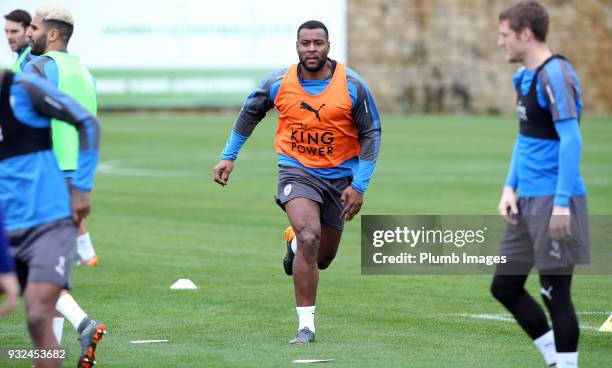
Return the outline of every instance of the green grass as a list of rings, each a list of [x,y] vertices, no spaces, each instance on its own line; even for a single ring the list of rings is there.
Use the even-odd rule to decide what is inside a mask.
[[[93,212],[88,224],[102,264],[95,268],[77,268],[74,273],[74,296],[91,316],[106,322],[109,331],[98,350],[99,367],[291,367],[293,359],[308,358],[334,359],[329,367],[493,367],[542,367],[542,358],[515,323],[463,317],[459,314],[505,314],[505,310],[488,294],[490,276],[360,276],[359,220],[348,223],[339,254],[331,268],[321,273],[317,306],[317,345],[298,348],[287,345],[296,328],[292,281],[284,275],[280,261],[284,253],[282,232],[288,221],[272,200],[276,185],[276,162],[272,147],[275,122],[272,116],[261,123],[241,153],[229,185],[223,189],[212,182],[212,169],[231,129],[234,115],[180,114],[103,115],[102,167],[96,178]],[[377,170],[365,198],[362,214],[494,214],[506,170],[516,128],[515,118],[480,116],[384,116],[382,149]],[[585,145],[582,172],[588,185],[591,214],[611,214],[612,202],[612,118],[585,118],[582,124]],[[574,301],[582,324],[597,328],[612,310],[612,276],[578,276],[574,279]],[[581,367],[607,367],[612,359],[612,335],[583,328],[580,341]],[[23,308],[0,322],[0,348],[24,347],[28,345]],[[196,291],[170,291],[169,286],[179,278],[191,278],[200,288]],[[66,323],[63,341],[73,354],[78,350],[75,331]],[[167,344],[135,345],[128,342],[143,339],[168,339]],[[0,360],[0,366],[29,367],[28,363]],[[537,295],[537,278],[530,278],[528,289]],[[65,365],[73,365],[74,355]]]

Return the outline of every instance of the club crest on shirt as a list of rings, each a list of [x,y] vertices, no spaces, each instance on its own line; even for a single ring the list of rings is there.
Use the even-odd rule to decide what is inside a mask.
[[[556,241],[552,241],[551,246],[552,249],[551,250],[549,253],[549,255],[559,260],[561,260],[561,249],[559,243]]]
[[[518,116],[521,121],[527,121],[528,119],[526,111],[526,107],[522,104],[522,101],[518,101],[517,106],[516,104],[516,109]]]
[[[65,257],[61,256],[60,256],[58,258],[58,263],[55,267],[55,271],[61,276],[64,277],[65,275]]]

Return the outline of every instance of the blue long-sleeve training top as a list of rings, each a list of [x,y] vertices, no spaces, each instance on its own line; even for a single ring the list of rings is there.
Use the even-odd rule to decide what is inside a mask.
[[[357,127],[360,146],[360,153],[358,157],[353,157],[333,168],[307,168],[295,159],[281,153],[277,154],[279,165],[299,167],[319,177],[331,179],[353,176],[352,187],[361,194],[366,191],[374,171],[380,147],[381,129],[380,117],[374,100],[367,85],[357,73],[347,67],[346,74],[348,91],[352,104],[352,117]],[[234,125],[233,130],[221,155],[222,160],[235,160],[241,148],[250,136],[258,123],[265,117],[267,112],[274,107],[274,102],[288,68],[284,68],[274,72],[259,84],[256,90],[251,93],[246,100],[240,112]],[[323,80],[300,80],[300,84],[306,92],[312,95],[318,95],[329,85],[331,78]]]
[[[565,207],[569,206],[569,197],[586,195],[586,188],[579,171],[582,148],[582,139],[579,127],[582,105],[581,89],[577,75],[569,62],[562,58],[554,58],[547,62],[537,75],[536,82],[537,104],[550,113],[558,139],[541,138],[518,133],[505,185],[518,190],[520,197],[555,196],[554,205]],[[527,96],[536,76],[536,70],[528,70],[522,66],[514,75],[513,82],[518,95]],[[517,109],[520,117],[526,115],[525,107],[518,104]]]
[[[61,172],[54,154],[50,148],[51,137],[49,132],[49,148],[19,155],[14,155],[0,160],[0,206],[4,211],[7,231],[28,228],[59,219],[71,216],[70,200],[65,178]],[[72,99],[58,90],[42,78],[31,74],[21,73],[15,75],[10,90],[10,106],[12,115],[18,123],[38,131],[49,129],[51,118],[56,118],[74,125],[77,129],[79,136],[79,150],[78,167],[72,182],[73,187],[81,191],[90,191],[93,184],[94,173],[99,154],[99,141],[100,129],[98,120]]]

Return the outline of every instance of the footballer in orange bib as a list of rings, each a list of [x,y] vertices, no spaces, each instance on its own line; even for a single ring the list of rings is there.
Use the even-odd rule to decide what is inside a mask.
[[[275,151],[294,158],[303,165],[310,168],[330,168],[338,166],[345,161],[359,155],[359,148],[358,131],[352,117],[352,104],[347,86],[345,67],[342,63],[337,63],[336,70],[327,87],[319,95],[311,95],[305,92],[299,81],[297,74],[298,63],[289,68],[277,94],[274,103],[279,113],[275,144]]]
[[[286,213],[290,226],[285,230],[286,254],[282,262],[285,273],[293,276],[297,312],[299,321],[297,335],[288,342],[296,346],[315,342],[314,315],[319,271],[327,268],[336,256],[345,221],[349,221],[360,211],[364,195],[374,171],[380,145],[380,118],[370,91],[359,75],[343,64],[327,57],[330,47],[326,25],[318,21],[307,21],[298,28],[296,46],[299,63],[272,73],[248,97],[236,120],[233,130],[221,155],[221,159],[214,169],[214,181],[226,186],[240,149],[269,110],[275,108],[278,112],[278,125],[274,144],[278,159],[279,175],[276,197],[277,202]]]

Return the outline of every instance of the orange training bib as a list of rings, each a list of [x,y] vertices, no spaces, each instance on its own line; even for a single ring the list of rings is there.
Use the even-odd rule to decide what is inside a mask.
[[[338,62],[335,71],[329,84],[322,93],[315,96],[308,94],[299,83],[297,72],[297,64],[290,66],[281,85],[274,102],[279,113],[277,130],[275,140],[275,151],[297,159],[304,166],[312,168],[327,168],[336,167],[345,161],[359,155],[360,149],[358,138],[358,131],[352,117],[352,104],[348,90],[345,66]]]

